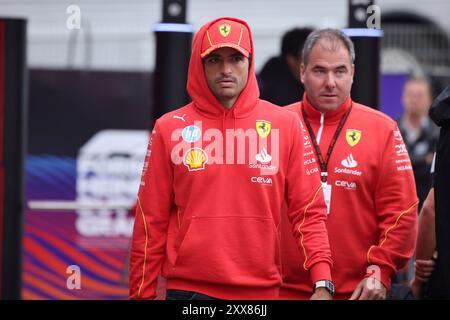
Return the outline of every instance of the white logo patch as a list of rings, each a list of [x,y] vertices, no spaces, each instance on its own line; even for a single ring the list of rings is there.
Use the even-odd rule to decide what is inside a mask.
[[[408,155],[407,149],[405,145],[406,144],[397,144],[396,146],[395,144],[396,151],[396,155],[399,156]]]
[[[185,122],[187,121],[183,118],[187,115],[185,114],[184,114],[181,116],[174,115],[173,118],[176,119],[183,120],[181,121]]]
[[[259,184],[272,186],[272,179],[269,177],[251,177],[251,182],[253,183],[257,183]]]
[[[341,163],[344,167],[349,168],[353,168],[357,167],[358,164],[356,160],[354,159],[352,154],[350,154],[347,158],[341,161]]]
[[[272,158],[270,154],[269,155],[267,151],[263,146],[263,148],[260,152],[260,153],[255,156],[255,159],[259,162],[265,164],[271,162]]]
[[[337,180],[335,183],[336,186],[339,187],[344,187],[345,189],[352,190],[356,190],[357,186],[355,182],[350,182],[342,180]]]

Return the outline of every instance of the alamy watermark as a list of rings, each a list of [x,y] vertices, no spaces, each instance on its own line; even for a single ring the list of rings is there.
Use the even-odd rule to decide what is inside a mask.
[[[259,169],[262,175],[274,175],[278,172],[279,166],[279,151],[280,136],[279,129],[274,129],[270,127],[270,122],[262,120],[257,122],[255,128],[244,129],[226,129],[222,131],[216,128],[210,128],[203,131],[202,125],[202,121],[194,121],[194,124],[174,130],[171,135],[171,141],[175,143],[171,151],[171,159],[174,165],[184,164],[190,171],[205,170],[205,165],[218,164],[248,164],[251,169]]]
[[[69,15],[66,20],[66,25],[67,29],[71,30],[75,29],[79,30],[81,27],[81,10],[79,6],[77,5],[72,4],[67,7],[66,12]]]
[[[66,273],[69,275],[66,282],[66,285],[69,290],[75,290],[73,289],[80,290],[81,288],[81,270],[79,266],[77,265],[69,265],[66,270]]]
[[[367,274],[371,275],[367,278],[366,285],[368,289],[372,290],[376,289],[377,290],[381,289],[381,271],[379,266],[375,265],[369,265],[367,269]]]
[[[371,5],[367,7],[366,12],[368,16],[366,21],[366,25],[368,29],[381,29],[381,9],[379,6],[375,5]]]

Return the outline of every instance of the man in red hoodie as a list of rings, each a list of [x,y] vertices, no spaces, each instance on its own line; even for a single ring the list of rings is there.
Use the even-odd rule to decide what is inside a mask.
[[[417,231],[417,198],[410,160],[400,133],[395,122],[380,112],[352,101],[350,94],[354,71],[354,45],[348,37],[339,30],[326,29],[313,32],[305,42],[300,73],[305,89],[303,100],[287,107],[297,114],[313,144],[313,153],[320,168],[323,190],[328,209],[327,227],[333,259],[333,276],[336,290],[335,299],[384,299],[390,287],[390,277],[413,256]],[[296,267],[305,259],[298,253],[290,230],[283,230],[282,237],[283,285],[280,295],[282,299],[305,298],[311,294],[313,285]]]
[[[279,247],[279,228],[283,203],[288,202],[288,215],[304,261],[299,265],[313,282],[331,280],[331,257],[325,224],[326,212],[317,168],[310,154],[303,156],[309,141],[300,129],[300,123],[295,115],[260,99],[254,70],[253,47],[250,29],[244,21],[232,18],[221,18],[205,24],[194,37],[189,68],[187,89],[192,99],[191,103],[158,119],[153,130],[143,171],[133,234],[130,263],[130,298],[135,299],[155,299],[158,274],[167,279],[167,299],[277,299],[281,285],[281,265]],[[329,292],[322,287],[311,297],[317,299],[331,299]]]

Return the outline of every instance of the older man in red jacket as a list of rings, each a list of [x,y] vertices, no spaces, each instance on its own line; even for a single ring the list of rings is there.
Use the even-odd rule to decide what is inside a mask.
[[[380,112],[352,101],[350,94],[354,71],[354,47],[350,39],[339,30],[325,29],[312,32],[305,43],[300,74],[305,88],[305,93],[301,102],[288,106],[301,120],[306,134],[311,138],[312,146],[310,150],[320,167],[324,195],[328,208],[327,226],[334,265],[332,272],[335,283],[335,299],[384,299],[390,287],[390,277],[409,260],[414,252],[417,229],[417,199],[413,174],[409,157],[404,142],[395,122]],[[298,264],[303,262],[304,258],[298,251],[290,231],[287,227],[282,234],[283,285],[279,298],[288,299],[308,298],[313,289],[313,284],[305,274],[298,271]]]

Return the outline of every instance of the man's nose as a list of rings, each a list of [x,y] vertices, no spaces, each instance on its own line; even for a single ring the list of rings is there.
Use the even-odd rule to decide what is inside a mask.
[[[225,61],[225,62],[222,63],[221,70],[222,73],[228,75],[232,73],[232,71],[231,64]]]
[[[326,77],[325,82],[326,87],[329,88],[333,88],[337,85],[336,84],[335,78],[332,72],[329,72]]]

